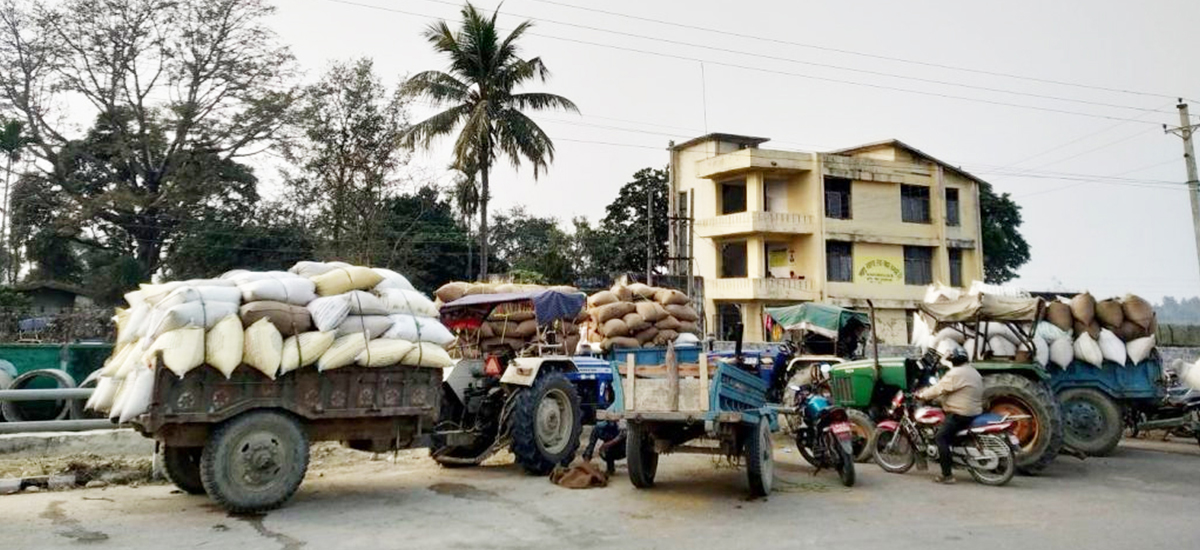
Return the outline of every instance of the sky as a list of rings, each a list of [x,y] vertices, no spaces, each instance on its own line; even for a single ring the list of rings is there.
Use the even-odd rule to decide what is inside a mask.
[[[530,169],[497,168],[492,175],[495,211],[522,204],[537,215],[599,219],[622,185],[641,167],[666,167],[668,144],[715,131],[771,138],[764,148],[825,151],[883,139],[898,139],[987,180],[1023,207],[1023,232],[1033,253],[1016,283],[1032,290],[1088,290],[1102,298],[1133,292],[1151,299],[1200,295],[1200,278],[1180,138],[1164,133],[1162,124],[1180,125],[1175,97],[1189,98],[1200,116],[1200,72],[1194,70],[1200,39],[1193,27],[1200,14],[1200,1],[1174,0],[1134,3],[1099,0],[980,2],[861,2],[658,0],[654,1],[508,0],[502,5],[498,24],[507,31],[524,18],[536,21],[523,43],[523,56],[540,56],[553,74],[548,82],[528,88],[562,94],[578,104],[582,114],[548,113],[534,116],[555,142],[557,154],[550,171],[535,180]],[[271,24],[312,81],[333,61],[368,56],[390,83],[422,70],[447,68],[419,34],[435,19],[457,20],[460,3],[450,0],[282,0]],[[413,161],[433,174],[442,174],[449,159],[449,141],[416,155]],[[416,121],[436,112],[432,106],[417,104],[412,115]],[[498,2],[481,0],[476,5],[491,12]]]

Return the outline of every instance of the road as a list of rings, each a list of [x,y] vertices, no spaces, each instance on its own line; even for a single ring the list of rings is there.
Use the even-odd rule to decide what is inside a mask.
[[[870,463],[860,465],[859,484],[849,489],[840,486],[831,472],[816,475],[781,444],[777,450],[776,492],[767,499],[748,500],[743,472],[703,456],[669,455],[661,460],[657,488],[643,492],[630,486],[622,467],[606,489],[565,490],[541,478],[526,477],[510,464],[451,470],[437,467],[418,450],[378,459],[328,465],[320,457],[292,503],[261,517],[231,517],[205,498],[173,493],[171,486],[157,485],[24,494],[2,497],[4,547],[28,549],[106,548],[140,550],[193,548],[248,549],[522,548],[1010,548],[1029,550],[1056,548],[1119,549],[1200,547],[1200,455],[1123,447],[1112,457],[1080,461],[1062,457],[1041,477],[1017,477],[1008,487],[994,488],[977,485],[960,472],[957,486],[931,484],[929,473],[886,474]]]

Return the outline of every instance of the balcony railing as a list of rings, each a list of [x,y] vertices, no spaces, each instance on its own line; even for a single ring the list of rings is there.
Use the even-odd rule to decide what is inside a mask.
[[[755,233],[800,234],[812,234],[815,229],[815,221],[813,215],[781,212],[742,212],[695,220],[695,232],[698,237],[706,238]]]
[[[818,298],[811,281],[803,279],[767,278],[730,278],[726,279],[709,279],[705,281],[705,296],[717,300],[813,300]]]

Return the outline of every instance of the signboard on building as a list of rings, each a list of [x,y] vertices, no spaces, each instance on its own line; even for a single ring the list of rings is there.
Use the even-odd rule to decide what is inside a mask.
[[[890,284],[904,285],[904,268],[903,257],[858,256],[854,256],[855,266],[854,282],[859,283]]]

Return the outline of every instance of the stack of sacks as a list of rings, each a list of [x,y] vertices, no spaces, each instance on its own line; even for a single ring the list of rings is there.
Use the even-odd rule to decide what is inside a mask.
[[[552,333],[555,341],[563,344],[568,353],[576,348],[580,340],[579,323],[583,321],[584,311],[573,321],[557,320],[548,326],[539,326],[534,312],[524,305],[514,304],[502,304],[495,308],[487,320],[477,329],[463,329],[458,331],[460,340],[465,344],[461,351],[468,357],[479,357],[483,352],[504,348],[516,351],[531,345],[548,342]],[[578,294],[580,290],[569,286],[545,286],[529,284],[502,283],[498,284],[484,283],[452,282],[444,285],[435,291],[437,307],[470,295],[551,291],[569,294]]]
[[[1043,322],[1039,323],[1037,334],[1050,348],[1049,362],[1064,367],[1076,360],[1099,367],[1108,362],[1125,365],[1128,361],[1137,364],[1149,357],[1155,346],[1156,317],[1152,306],[1142,298],[1128,294],[1122,299],[1113,298],[1098,301],[1086,291],[1069,300],[1062,298],[1048,304]]]
[[[699,334],[699,316],[687,295],[677,290],[652,287],[641,283],[627,284],[618,283],[609,290],[594,294],[588,298],[589,340],[600,345],[603,351],[620,348],[661,347],[673,342],[682,334]]]
[[[124,422],[146,411],[150,402],[157,356],[161,352],[163,366],[179,377],[206,363],[229,378],[242,363],[270,378],[315,364],[321,371],[353,364],[379,366],[400,364],[443,368],[451,366],[445,347],[455,339],[438,321],[436,307],[397,272],[335,263],[300,262],[289,271],[253,272],[235,269],[219,278],[144,285],[125,296],[129,308],[118,308],[114,319],[118,332],[113,354],[105,362],[96,390],[86,406]]]

